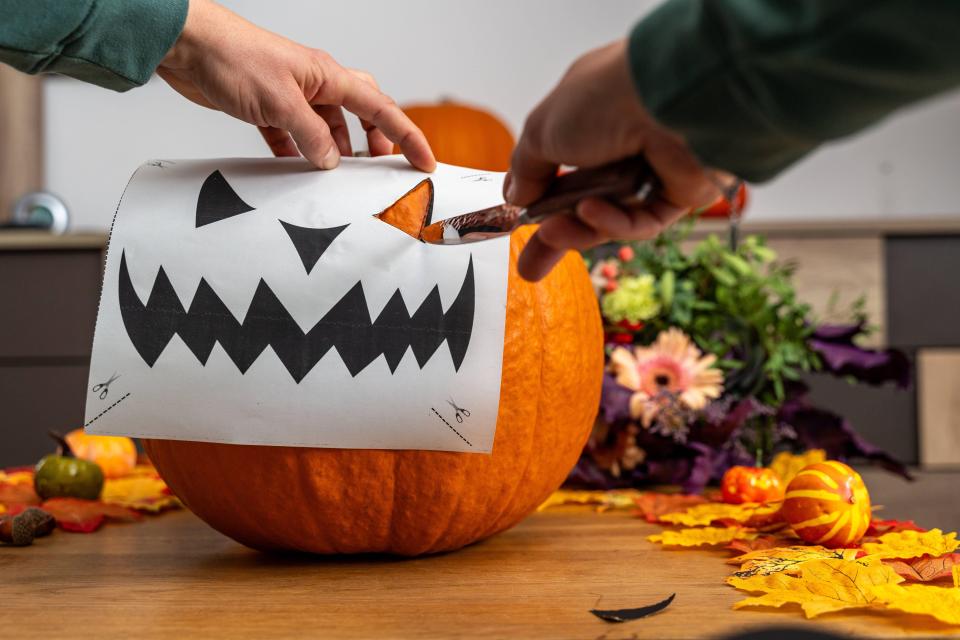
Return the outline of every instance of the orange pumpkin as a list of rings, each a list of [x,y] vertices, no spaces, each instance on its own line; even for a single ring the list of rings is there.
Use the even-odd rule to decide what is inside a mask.
[[[784,490],[779,477],[772,469],[760,467],[734,466],[727,470],[721,479],[721,490],[723,501],[732,504],[738,504],[750,502],[757,503],[776,502],[782,500],[784,496]]]
[[[262,549],[290,549],[321,553],[384,552],[409,556],[457,549],[517,524],[562,483],[583,448],[597,413],[603,365],[602,332],[597,303],[581,256],[570,252],[547,278],[535,284],[522,280],[516,272],[517,255],[534,230],[526,226],[512,235],[499,413],[492,454],[480,454],[411,450],[365,450],[251,446],[164,440],[143,441],[148,454],[170,488],[194,512],[219,531],[251,547]],[[411,197],[423,197],[416,189]]]
[[[853,546],[862,538],[871,520],[871,506],[868,491],[860,475],[848,466],[835,460],[805,466],[788,485],[780,514],[804,541],[832,548]]]
[[[101,467],[105,477],[109,479],[121,477],[130,473],[136,465],[137,455],[136,447],[132,439],[125,437],[93,435],[86,434],[83,429],[77,429],[64,436],[70,449],[77,458],[94,462]]]
[[[510,130],[502,121],[488,111],[448,101],[443,101],[438,104],[423,104],[406,106],[402,110],[423,132],[431,146],[438,161],[450,164],[490,171],[506,171],[510,165],[510,159],[515,142]],[[395,146],[395,153],[399,153],[399,148]]]

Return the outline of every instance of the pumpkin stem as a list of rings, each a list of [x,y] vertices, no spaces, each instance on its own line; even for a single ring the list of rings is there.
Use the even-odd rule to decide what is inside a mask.
[[[763,463],[764,456],[763,455],[763,448],[759,445],[756,449],[755,458],[755,467],[760,468],[764,466]]]
[[[58,455],[73,458],[75,455],[64,437],[58,432],[49,429],[48,434],[58,445]]]

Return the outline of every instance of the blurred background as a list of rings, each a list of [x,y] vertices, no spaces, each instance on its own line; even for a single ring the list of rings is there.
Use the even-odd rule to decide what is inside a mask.
[[[960,95],[955,93],[921,105],[861,135],[823,149],[767,185],[751,186],[745,228],[766,234],[782,258],[798,260],[797,286],[823,317],[863,295],[873,324],[872,346],[892,345],[908,351],[916,367],[916,384],[908,391],[845,385],[841,379],[810,379],[817,400],[848,417],[859,432],[905,461],[934,468],[960,465],[960,392],[960,290],[953,275],[960,271]],[[17,199],[31,191],[46,190],[61,199],[69,213],[70,233],[0,232],[0,467],[32,461],[51,448],[43,435],[49,427],[66,431],[82,423],[86,375],[105,239],[120,193],[133,170],[146,159],[267,155],[267,150],[255,128],[188,103],[156,77],[143,87],[120,95],[62,77],[31,78],[0,66],[0,223],[11,220]],[[344,65],[369,71],[401,105],[433,103],[446,99],[488,110],[516,136],[526,115],[580,53],[624,35],[656,2],[607,0],[600,5],[566,0],[489,1],[475,4],[375,0],[363,3],[305,3],[292,1],[223,0],[223,4],[260,25],[308,45],[327,50]],[[704,223],[697,234],[723,229],[723,220]],[[364,148],[358,125],[353,122],[355,148]]]

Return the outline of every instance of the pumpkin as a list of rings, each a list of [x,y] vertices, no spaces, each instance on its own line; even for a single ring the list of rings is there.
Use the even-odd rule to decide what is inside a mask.
[[[436,159],[440,162],[490,171],[506,171],[509,167],[515,140],[506,125],[494,115],[485,110],[448,101],[443,101],[438,104],[420,104],[403,107],[403,111],[423,132],[433,150]],[[399,148],[395,147],[395,153],[399,153]]]
[[[789,484],[781,510],[782,517],[804,541],[832,548],[853,546],[862,538],[871,521],[871,504],[867,489],[860,475],[847,465],[836,461],[828,461],[805,466]]]
[[[105,478],[109,479],[122,477],[130,473],[136,465],[137,457],[136,447],[132,439],[127,437],[94,435],[86,434],[83,429],[77,429],[65,435],[65,440],[73,454],[78,458],[96,463],[102,470]]]
[[[530,513],[561,484],[578,458],[593,424],[599,401],[603,364],[602,329],[596,301],[583,259],[571,251],[544,280],[534,284],[521,279],[516,271],[517,257],[534,230],[524,226],[510,238],[510,260],[499,407],[491,454],[412,450],[329,449],[225,444],[171,440],[144,440],[144,448],[170,488],[197,515],[221,532],[255,549],[285,549],[321,553],[382,552],[410,556],[456,549],[508,529]],[[430,199],[417,187],[379,217],[414,236],[426,215],[423,208]],[[411,209],[419,209],[420,220],[411,219]]]
[[[724,474],[721,481],[721,491],[723,501],[731,504],[776,502],[782,500],[784,496],[783,486],[778,475],[772,469],[760,467],[734,466],[727,470]]]

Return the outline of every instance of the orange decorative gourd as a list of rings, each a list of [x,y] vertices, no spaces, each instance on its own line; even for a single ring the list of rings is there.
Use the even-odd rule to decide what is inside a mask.
[[[436,159],[440,162],[490,171],[505,171],[509,168],[511,155],[515,142],[512,134],[503,122],[488,111],[448,101],[437,104],[406,105],[402,110],[424,133],[434,152]],[[400,151],[395,147],[395,154]]]
[[[871,507],[868,491],[860,475],[847,465],[836,461],[828,461],[804,467],[788,485],[781,513],[784,519],[804,541],[832,548],[853,546],[862,538],[871,520]]]
[[[132,439],[126,437],[91,435],[86,434],[83,429],[77,429],[64,436],[70,449],[77,458],[94,462],[101,467],[105,478],[111,479],[121,477],[130,473],[136,465],[137,457],[136,447]]]
[[[723,501],[731,504],[776,502],[782,500],[784,496],[784,490],[779,477],[772,469],[760,467],[734,466],[727,470],[721,479],[721,490]]]
[[[219,531],[251,547],[262,549],[290,549],[321,553],[383,552],[411,556],[456,549],[507,529],[528,515],[561,484],[577,459],[593,425],[598,406],[603,364],[602,332],[596,299],[581,256],[571,251],[545,279],[535,284],[522,280],[516,272],[517,256],[534,229],[525,226],[512,235],[499,411],[492,454],[480,454],[409,450],[368,450],[249,446],[149,439],[143,445],[170,488],[194,512]]]

